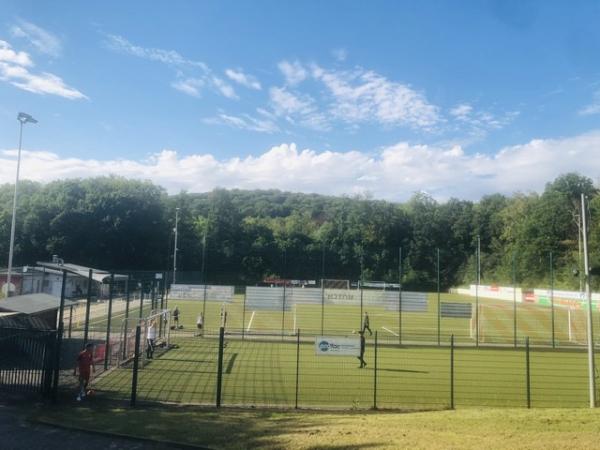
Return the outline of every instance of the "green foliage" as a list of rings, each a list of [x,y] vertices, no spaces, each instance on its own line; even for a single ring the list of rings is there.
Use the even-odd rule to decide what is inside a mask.
[[[424,193],[416,194],[403,205],[361,197],[331,197],[312,194],[287,193],[275,190],[251,191],[217,189],[205,194],[182,193],[171,196],[152,183],[113,177],[58,181],[45,185],[22,181],[19,194],[15,265],[31,264],[58,254],[67,261],[109,269],[146,269],[167,270],[172,267],[175,209],[179,208],[178,239],[178,270],[201,272],[204,260],[205,277],[197,277],[216,283],[254,284],[269,276],[309,279],[332,278],[378,280],[397,283],[400,275],[399,249],[402,248],[402,282],[407,289],[434,290],[437,284],[437,250],[440,255],[440,282],[442,288],[475,282],[477,267],[477,236],[480,236],[482,283],[516,283],[524,287],[549,285],[549,255],[552,251],[556,287],[577,288],[580,280],[571,275],[573,267],[581,269],[578,231],[581,220],[580,197],[582,192],[589,197],[590,248],[592,264],[600,264],[600,198],[590,179],[571,173],[559,177],[547,185],[543,194],[488,195],[476,203],[455,199],[440,203]],[[0,258],[7,259],[14,185],[1,185],[0,190]]]

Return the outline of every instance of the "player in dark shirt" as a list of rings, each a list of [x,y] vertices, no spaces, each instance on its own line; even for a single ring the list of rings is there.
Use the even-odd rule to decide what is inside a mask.
[[[360,331],[359,333],[360,337],[360,355],[358,358],[360,362],[360,364],[359,368],[363,368],[367,366],[367,364],[364,359],[365,345],[365,340],[364,331]]]
[[[372,331],[369,324],[369,316],[367,312],[365,310],[363,323],[363,327],[362,331],[364,332],[367,330],[369,331],[370,335],[372,335]]]

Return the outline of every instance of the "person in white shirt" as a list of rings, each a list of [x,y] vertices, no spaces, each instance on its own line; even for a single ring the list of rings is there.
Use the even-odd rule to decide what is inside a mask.
[[[156,328],[154,321],[151,321],[148,327],[147,332],[147,358],[152,360],[154,352],[154,347],[157,335]]]

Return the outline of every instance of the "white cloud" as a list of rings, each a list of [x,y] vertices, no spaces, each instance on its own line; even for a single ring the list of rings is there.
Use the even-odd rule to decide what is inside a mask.
[[[600,114],[600,90],[599,90],[594,93],[592,103],[581,109],[579,112],[580,115],[589,115]]]
[[[32,93],[56,95],[69,99],[88,99],[85,95],[78,90],[65,84],[61,78],[51,73],[46,72],[36,73],[32,73],[30,70],[34,65],[29,55],[25,52],[20,52],[14,51],[8,42],[0,40],[0,81],[6,81],[14,86]]]
[[[256,90],[261,90],[261,85],[256,78],[250,75],[246,74],[241,70],[227,69],[225,72],[228,78],[248,88]]]
[[[177,66],[188,66],[197,67],[208,72],[208,67],[203,62],[191,60],[184,57],[176,51],[157,48],[148,48],[135,45],[122,36],[109,34],[108,33],[106,43],[109,48],[118,52],[149,60],[163,63],[168,65]]]
[[[203,62],[189,59],[174,50],[168,50],[157,48],[141,47],[132,43],[122,36],[109,34],[106,37],[106,45],[112,50],[140,58],[165,64],[175,70],[177,74],[177,79],[171,83],[171,87],[190,96],[197,97],[201,97],[201,88],[207,87],[229,99],[237,99],[239,98],[232,86],[219,77],[215,76],[210,68]]]
[[[299,83],[307,78],[309,73],[306,69],[301,63],[297,61],[291,62],[283,60],[279,63],[278,67],[283,74],[286,80],[286,83],[290,85],[294,85]]]
[[[149,179],[174,193],[184,189],[190,192],[205,192],[217,187],[252,189],[276,188],[289,191],[310,192],[332,195],[370,193],[373,197],[403,202],[417,191],[426,191],[441,201],[453,197],[476,200],[483,195],[497,192],[508,194],[518,191],[542,191],[547,183],[563,173],[573,171],[595,178],[600,171],[600,160],[596,155],[600,142],[600,130],[592,132],[564,139],[537,139],[521,145],[503,148],[491,155],[467,154],[458,146],[441,147],[400,143],[383,149],[376,153],[357,151],[340,152],[305,149],[301,150],[294,144],[283,144],[274,147],[257,156],[241,158],[218,159],[210,154],[179,156],[173,150],[165,150],[144,161],[125,160],[89,160],[78,158],[62,158],[55,153],[23,151],[22,166],[22,178],[46,182],[56,179],[97,176],[111,174],[140,179]],[[16,166],[16,150],[0,151],[0,183],[13,183]],[[249,119],[242,117],[226,116],[219,118],[236,127],[245,127]]]
[[[0,40],[0,62],[21,66],[30,67],[34,65],[30,57],[27,53],[22,51],[20,52],[13,50],[11,45],[7,41]]]
[[[339,62],[344,62],[347,58],[348,53],[346,49],[342,48],[340,48],[332,50],[332,54],[335,59]]]
[[[62,43],[58,37],[44,29],[30,22],[19,20],[18,25],[14,25],[10,30],[13,37],[26,39],[40,52],[53,57],[57,57],[61,55],[62,51]]]
[[[271,105],[274,111],[277,116],[285,117],[288,122],[293,123],[298,123],[303,126],[317,130],[326,130],[330,128],[329,123],[325,115],[318,110],[316,103],[313,98],[305,94],[301,95],[293,93],[282,87],[273,87],[269,90]]]
[[[344,71],[326,70],[318,66],[314,66],[312,72],[314,77],[323,82],[332,97],[331,113],[339,119],[350,123],[369,122],[378,122],[385,125],[407,126],[427,129],[432,128],[442,120],[439,113],[439,108],[428,102],[424,95],[414,90],[410,86],[388,80],[384,77],[372,71],[367,71],[360,69],[350,72]]]
[[[223,80],[217,77],[212,77],[212,83],[217,90],[224,96],[230,99],[237,99],[239,98],[235,92],[232,86],[227,83]]]
[[[459,119],[464,119],[468,117],[471,113],[473,111],[473,107],[471,105],[467,104],[460,104],[450,110],[450,114],[455,117]]]
[[[200,97],[200,92],[201,88],[206,84],[202,79],[190,78],[182,79],[176,81],[171,84],[172,87],[188,95],[196,97]]]
[[[240,117],[221,113],[215,117],[207,118],[202,121],[205,123],[210,124],[225,125],[234,128],[271,134],[272,133],[279,131],[279,129],[274,121],[269,118],[265,119],[256,118],[246,114]]]

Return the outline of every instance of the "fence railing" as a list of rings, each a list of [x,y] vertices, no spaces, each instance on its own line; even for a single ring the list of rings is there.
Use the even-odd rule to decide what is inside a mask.
[[[359,360],[352,356],[321,356],[315,350],[315,337],[304,337],[300,329],[292,340],[273,340],[271,336],[242,341],[240,334],[227,335],[221,328],[218,337],[185,336],[171,337],[172,347],[143,365],[137,361],[144,356],[140,349],[134,363],[104,374],[95,385],[105,395],[131,402],[170,402],[216,406],[349,409],[445,409],[465,406],[526,407],[584,407],[588,405],[586,352],[578,349],[531,349],[527,338],[518,348],[478,348],[457,345],[452,337],[440,346],[399,346],[394,341],[380,336],[377,332],[368,337],[364,356],[366,367],[360,368]]]
[[[56,332],[5,328],[0,328],[0,391],[9,392],[30,393],[41,394],[48,397],[52,389],[52,377],[54,365],[54,353],[56,342]]]

